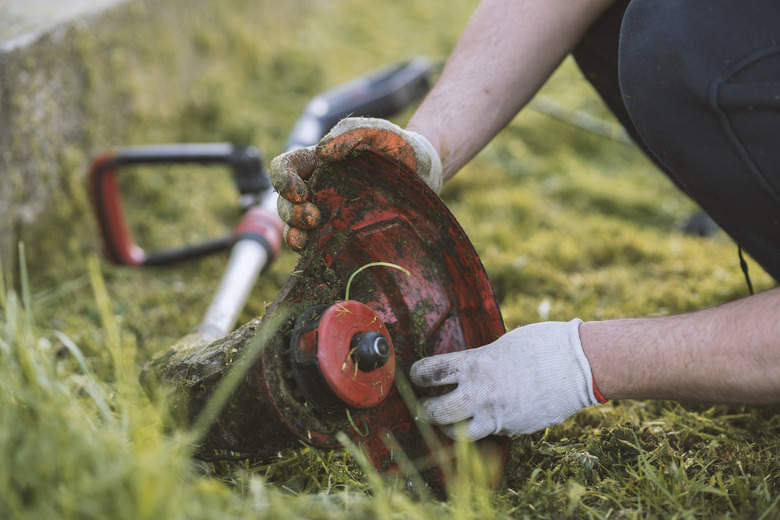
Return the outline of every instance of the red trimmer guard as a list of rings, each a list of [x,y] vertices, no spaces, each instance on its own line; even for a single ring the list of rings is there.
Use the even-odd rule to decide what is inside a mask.
[[[202,453],[228,450],[252,456],[270,456],[301,441],[322,449],[340,446],[337,434],[342,431],[363,448],[376,468],[383,473],[418,474],[440,496],[448,471],[440,462],[452,459],[449,455],[441,456],[412,416],[398,387],[406,382],[411,364],[425,356],[479,347],[495,340],[505,332],[499,307],[483,267],[470,241],[442,201],[413,173],[373,153],[364,152],[345,161],[323,167],[310,180],[314,203],[321,209],[323,224],[313,233],[295,271],[258,324],[256,320],[204,350],[201,356],[188,355],[187,362],[176,365],[171,354],[153,362],[151,369],[185,390],[190,416],[196,416],[212,392],[207,382],[221,378],[226,350],[242,349],[252,338],[263,338],[264,346],[250,373],[205,438]],[[382,320],[391,338],[395,359],[395,384],[382,402],[371,409],[342,408],[335,413],[318,410],[306,401],[296,384],[291,365],[291,342],[297,318],[315,305],[330,305],[345,299],[347,281],[355,271],[372,262],[390,263],[408,270],[408,274],[389,266],[373,266],[357,274],[350,288],[349,299],[364,303]],[[477,445],[496,455],[503,468],[508,438],[486,438]],[[450,443],[439,434],[436,441]]]

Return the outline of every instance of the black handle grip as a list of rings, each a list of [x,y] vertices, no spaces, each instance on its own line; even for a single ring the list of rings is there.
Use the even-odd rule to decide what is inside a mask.
[[[286,151],[314,145],[341,119],[348,116],[379,117],[387,118],[401,111],[426,94],[431,86],[434,67],[431,61],[423,57],[417,57],[367,74],[321,94],[312,99],[295,125],[286,144]]]
[[[252,146],[240,146],[229,143],[176,143],[172,144],[149,145],[122,148],[117,154],[117,161],[119,165],[192,163],[203,164],[225,164],[231,169],[237,188],[241,194],[250,194],[263,192],[271,187],[270,180],[265,171],[261,154],[257,148]]]

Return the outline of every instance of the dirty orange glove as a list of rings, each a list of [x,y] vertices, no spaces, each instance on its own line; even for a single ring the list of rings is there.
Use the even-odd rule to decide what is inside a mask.
[[[277,207],[280,218],[285,222],[284,239],[293,250],[301,251],[308,241],[308,234],[306,230],[316,228],[322,219],[319,210],[310,200],[310,195],[305,181],[309,179],[316,169],[320,161],[314,151],[314,147],[307,147],[285,153],[275,158],[272,162],[269,171],[272,184],[280,196],[277,201]]]
[[[286,222],[285,239],[292,249],[299,251],[303,249],[308,241],[308,231],[318,226],[321,219],[319,211],[311,201],[306,183],[321,162],[339,162],[355,151],[370,150],[415,172],[436,194],[440,191],[442,183],[442,164],[437,152],[426,138],[412,131],[406,131],[386,120],[370,118],[346,118],[339,122],[315,147],[303,148],[280,155],[273,160],[270,167],[271,182],[280,195],[278,202],[279,216]]]

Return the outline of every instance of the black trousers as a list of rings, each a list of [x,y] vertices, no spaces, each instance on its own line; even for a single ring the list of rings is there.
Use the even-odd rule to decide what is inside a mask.
[[[572,55],[583,72],[640,147],[685,192],[776,280],[780,280],[780,0],[628,0],[615,3],[590,29]]]

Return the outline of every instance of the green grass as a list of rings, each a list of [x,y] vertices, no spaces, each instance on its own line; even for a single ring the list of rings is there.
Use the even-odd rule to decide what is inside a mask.
[[[582,412],[559,426],[514,440],[503,484],[492,492],[480,483],[479,461],[469,457],[449,503],[420,500],[382,481],[351,451],[322,452],[303,447],[265,465],[192,462],[189,433],[166,431],[164,414],[147,400],[136,381],[142,363],[177,340],[198,322],[225,263],[225,255],[162,269],[117,268],[99,260],[99,246],[83,182],[84,163],[63,165],[63,190],[46,219],[25,229],[23,268],[0,289],[0,518],[463,518],[714,518],[780,518],[780,419],[778,407],[715,406],[660,402],[615,402]],[[679,313],[732,300],[748,294],[734,244],[722,234],[708,239],[682,236],[674,226],[696,209],[633,147],[530,109],[520,116],[444,190],[443,197],[476,246],[499,298],[507,328],[545,319],[594,319]],[[261,34],[248,19],[273,16],[274,2],[237,2],[240,9],[206,10],[203,16],[231,17],[237,31],[228,36],[204,30],[195,43],[213,61],[230,51],[246,64],[237,71],[212,72],[193,85],[184,110],[169,112],[143,103],[136,105],[132,144],[148,142],[237,140],[259,145],[273,156],[307,99],[327,87],[411,54],[445,57],[474,5],[462,0],[439,6],[410,0],[366,6],[354,0],[326,3],[305,14],[292,31],[279,26]],[[211,185],[180,180],[170,190],[188,190],[186,196],[169,205],[154,177],[139,174],[137,219],[153,231],[180,222],[208,225],[231,221],[234,205],[230,195],[215,201]],[[574,114],[581,113],[615,124],[569,61],[541,93]],[[297,256],[286,250],[257,285],[242,320],[261,314],[294,268]],[[750,275],[758,291],[774,284],[752,261]],[[206,212],[197,200],[213,203]]]

